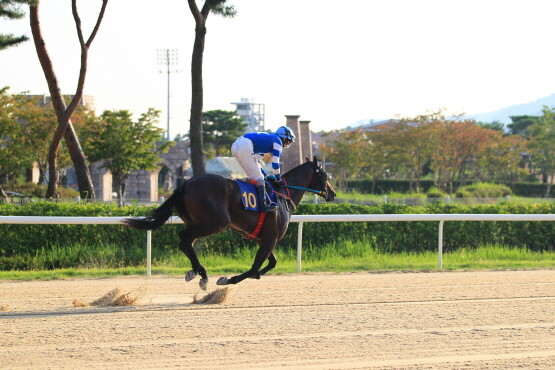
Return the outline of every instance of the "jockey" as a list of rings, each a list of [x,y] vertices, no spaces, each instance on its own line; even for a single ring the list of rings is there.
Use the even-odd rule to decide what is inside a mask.
[[[239,138],[232,144],[231,151],[233,155],[249,177],[256,181],[257,193],[261,212],[269,212],[274,211],[279,207],[273,202],[267,205],[265,202],[266,196],[264,177],[266,173],[261,167],[259,161],[265,153],[272,153],[272,168],[274,174],[267,177],[269,179],[281,181],[279,160],[283,148],[288,148],[295,139],[295,135],[289,127],[283,125],[277,129],[275,133],[261,132],[254,132],[245,134]]]

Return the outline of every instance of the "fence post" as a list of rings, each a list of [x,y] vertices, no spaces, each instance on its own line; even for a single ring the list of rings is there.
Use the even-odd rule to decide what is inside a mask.
[[[442,270],[442,265],[443,245],[443,230],[444,220],[439,221],[438,241],[438,269]]]
[[[302,238],[303,222],[301,221],[298,226],[297,246],[297,272],[300,272],[301,270],[302,249]]]
[[[387,195],[384,195],[383,198],[383,203],[386,204],[387,202]]]
[[[146,259],[146,274],[147,276],[151,276],[151,246],[152,236],[152,232],[151,230],[147,230],[147,241],[146,250],[147,254]]]

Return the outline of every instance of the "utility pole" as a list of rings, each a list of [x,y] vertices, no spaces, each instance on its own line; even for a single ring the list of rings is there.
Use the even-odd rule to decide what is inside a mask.
[[[177,72],[177,70],[173,70],[169,67],[178,64],[178,53],[177,49],[157,49],[158,61],[158,65],[165,67],[165,69],[158,72],[163,73],[167,73],[167,129],[166,136],[168,141],[171,140],[170,135],[170,76],[172,72]]]

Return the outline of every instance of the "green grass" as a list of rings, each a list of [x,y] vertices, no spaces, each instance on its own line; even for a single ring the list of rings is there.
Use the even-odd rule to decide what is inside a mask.
[[[358,201],[382,201],[384,195],[373,194],[367,193],[351,192],[347,192],[337,191],[336,198],[357,200]],[[426,198],[426,194],[422,193],[406,193],[390,192],[385,195],[389,198]]]
[[[430,251],[418,253],[388,253],[379,251],[369,243],[359,243],[343,242],[329,244],[321,247],[307,246],[303,252],[302,265],[302,272],[400,271],[409,270],[415,271],[437,270],[437,252]],[[517,269],[555,268],[555,252],[536,252],[523,248],[490,245],[477,248],[460,249],[443,255],[443,270]],[[109,252],[110,247],[105,247],[101,254],[94,254],[94,261],[82,260],[80,267],[48,269],[44,268],[32,269],[28,271],[0,271],[0,279],[18,280],[74,278],[81,277],[102,277],[132,275],[144,275],[146,271],[144,256],[131,266],[125,264],[121,258],[121,250],[112,247],[112,256]],[[242,248],[231,255],[199,253],[199,258],[207,269],[210,275],[230,275],[245,271],[250,268],[256,252],[255,248]],[[189,260],[180,252],[176,250],[160,254],[154,253],[152,270],[153,274],[174,275],[184,274],[190,267]],[[296,271],[296,250],[285,251],[277,249],[278,266],[271,273],[292,273]],[[73,246],[72,250],[83,258],[79,248]],[[70,257],[67,252],[64,258],[69,261]],[[45,260],[52,257],[51,253]],[[98,255],[103,255],[101,260]]]

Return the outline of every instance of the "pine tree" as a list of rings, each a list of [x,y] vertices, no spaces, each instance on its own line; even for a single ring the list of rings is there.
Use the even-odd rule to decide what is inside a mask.
[[[20,19],[24,17],[25,13],[19,8],[17,4],[28,4],[30,0],[0,0],[0,17],[4,17],[11,20]],[[29,39],[26,35],[16,36],[12,34],[0,34],[0,51],[9,47],[17,45]]]

